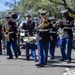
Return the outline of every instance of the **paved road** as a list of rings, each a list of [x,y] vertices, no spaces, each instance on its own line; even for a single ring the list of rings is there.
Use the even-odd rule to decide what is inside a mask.
[[[57,48],[55,54],[56,56],[54,60],[49,60],[49,57],[48,59],[48,63],[45,67],[41,68],[38,68],[35,66],[36,62],[32,61],[33,60],[27,61],[26,62],[25,57],[24,53],[25,55],[25,50],[21,50],[22,52],[22,56],[19,57],[19,59],[15,59],[15,58],[11,60],[7,60],[7,56],[6,56],[4,52],[4,54],[0,56],[0,75],[75,75],[75,51],[72,52],[72,59],[73,57],[72,63],[68,64],[65,62],[67,61],[63,62],[59,62],[60,54],[61,56],[59,48]]]

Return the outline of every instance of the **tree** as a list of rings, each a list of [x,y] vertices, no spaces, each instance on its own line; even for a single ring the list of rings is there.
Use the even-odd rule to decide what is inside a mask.
[[[50,2],[60,5],[62,5],[67,9],[74,14],[75,14],[75,9],[74,11],[75,6],[74,2],[75,4],[75,0],[59,0],[57,1],[53,0],[49,0]]]
[[[48,11],[50,16],[55,15],[56,15],[60,12],[57,11],[60,11],[61,6],[60,4],[58,8],[57,4],[55,4],[51,2],[48,0],[19,0],[21,1],[17,4],[19,4],[18,7],[20,11],[24,14],[28,12],[28,10],[32,10],[32,12],[30,12],[38,15],[38,12],[41,10],[47,10]]]
[[[0,12],[0,25],[4,25],[5,19],[5,15],[4,17],[5,13],[6,12]]]
[[[35,16],[37,16],[38,15],[40,10],[47,10],[49,12],[49,16],[61,17],[60,16],[61,13],[59,12],[64,9],[69,9],[69,11],[75,14],[75,9],[74,11],[75,5],[74,6],[75,0],[21,0],[15,3],[18,4],[16,6],[19,11],[23,14],[23,18],[26,12],[27,14],[27,12],[31,13]],[[14,8],[13,5],[15,6],[14,3],[9,2],[9,3],[7,4],[12,6],[12,8]]]

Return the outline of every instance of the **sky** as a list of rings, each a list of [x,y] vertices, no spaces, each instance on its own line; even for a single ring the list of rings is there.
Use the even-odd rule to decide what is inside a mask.
[[[4,5],[6,1],[9,2],[14,1],[12,0],[0,0],[0,11],[4,11],[8,9],[9,9],[9,7]],[[18,1],[20,0],[15,0]]]

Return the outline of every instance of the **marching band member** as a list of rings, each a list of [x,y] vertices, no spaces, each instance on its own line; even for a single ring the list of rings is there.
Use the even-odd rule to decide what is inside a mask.
[[[0,55],[2,55],[2,46],[1,42],[3,33],[2,32],[2,25],[0,25]]]
[[[6,22],[4,26],[4,28],[5,34],[4,34],[6,38],[7,44],[6,48],[7,50],[7,55],[10,56],[6,59],[13,59],[13,53],[12,55],[11,45],[14,52],[16,58],[18,58],[18,55],[21,55],[21,53],[17,44],[17,38],[16,34],[17,32],[17,28],[16,23],[11,21],[11,16],[9,15],[7,16],[6,17]]]
[[[41,12],[40,13],[42,19],[42,23],[40,25],[39,24],[37,28],[39,29],[39,33],[38,31],[40,38],[41,36],[41,39],[37,41],[38,53],[39,60],[37,65],[36,63],[36,66],[40,67],[45,67],[43,66],[47,64],[48,51],[49,45],[49,39],[50,41],[49,34],[49,30],[48,32],[49,27],[49,23],[46,18],[46,11],[43,11]],[[44,32],[44,30],[45,30],[45,31]]]
[[[50,30],[50,59],[54,59],[55,55],[54,56],[55,50],[55,49],[57,42],[57,27],[55,25],[55,17],[51,17],[49,18],[50,22],[50,27],[51,25]]]
[[[60,21],[60,23],[63,28],[62,33],[62,37],[60,42],[60,46],[62,57],[60,60],[61,61],[65,61],[66,59],[68,63],[71,62],[71,57],[72,49],[72,45],[73,35],[71,27],[72,28],[74,24],[74,18],[69,16],[68,10],[63,10],[62,12],[63,18],[63,19],[64,20]],[[66,46],[67,43],[67,53],[65,52]]]
[[[35,24],[31,19],[31,14],[27,13],[28,14],[25,14],[26,19],[22,24],[21,28],[23,29],[25,33],[25,37],[28,36],[30,37],[34,35],[33,31],[34,31]],[[26,59],[29,60],[30,58],[30,54],[29,53],[31,48],[31,54],[33,58],[34,61],[36,61],[36,54],[35,47],[35,43],[29,42],[26,41]]]

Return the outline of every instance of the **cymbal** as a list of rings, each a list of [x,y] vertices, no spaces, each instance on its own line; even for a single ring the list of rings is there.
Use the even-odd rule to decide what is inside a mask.
[[[37,39],[33,36],[29,36],[31,37],[25,37],[22,39],[26,42],[30,42],[35,40]]]

